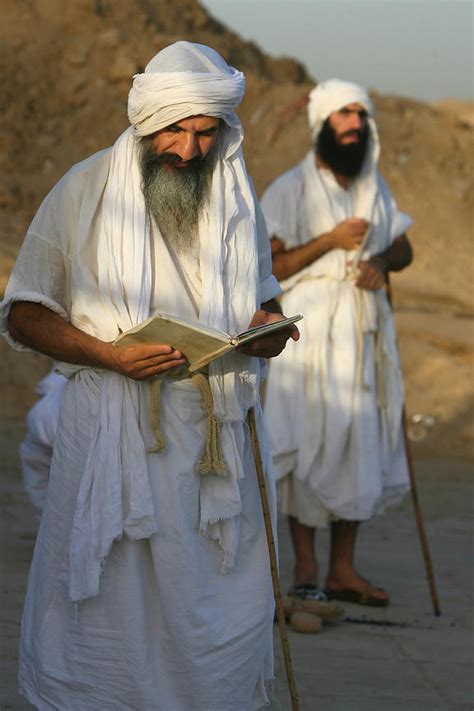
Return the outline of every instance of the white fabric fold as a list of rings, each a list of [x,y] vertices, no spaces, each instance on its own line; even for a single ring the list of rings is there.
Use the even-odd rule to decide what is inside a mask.
[[[149,482],[145,448],[138,424],[138,384],[115,373],[104,372],[101,389],[99,413],[94,430],[94,439],[89,444],[90,449],[80,486],[74,516],[70,549],[69,584],[69,596],[72,601],[79,601],[98,594],[100,573],[115,540],[120,540],[123,534],[134,540],[147,538],[157,530],[152,493]],[[85,368],[76,375],[86,383],[91,371]]]

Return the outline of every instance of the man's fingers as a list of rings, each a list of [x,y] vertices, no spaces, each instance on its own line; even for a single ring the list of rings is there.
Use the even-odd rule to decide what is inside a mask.
[[[134,375],[128,375],[133,379],[141,381],[168,371],[186,364],[187,360],[184,358],[177,360],[167,361],[146,366],[137,371]]]
[[[350,218],[346,221],[352,225],[360,227],[366,230],[369,224],[368,221],[362,218]]]
[[[137,346],[133,346],[122,348],[113,348],[115,365],[114,369],[126,376],[137,380],[141,380],[164,371],[183,365],[186,361],[185,355],[180,351],[174,349],[167,344],[145,344]]]
[[[382,287],[384,283],[384,277],[380,270],[372,265],[365,262],[360,263],[360,275],[356,282],[357,287],[374,291]]]
[[[291,331],[290,336],[292,339],[295,342],[299,340],[301,335],[299,330],[294,324],[293,327]]]
[[[242,347],[238,349],[243,353],[257,357],[270,358],[280,354],[284,349],[289,338],[297,341],[300,336],[299,331],[293,324],[276,333],[269,334],[254,341],[247,346]]]

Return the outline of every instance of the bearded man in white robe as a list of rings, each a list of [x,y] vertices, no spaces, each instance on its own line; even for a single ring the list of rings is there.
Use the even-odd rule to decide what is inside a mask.
[[[337,599],[380,606],[388,604],[388,592],[369,583],[354,567],[354,551],[359,524],[401,500],[409,486],[402,428],[403,388],[391,311],[384,290],[387,272],[404,269],[413,257],[405,232],[412,220],[398,210],[390,191],[377,170],[379,144],[371,99],[360,86],[331,79],[318,85],[308,96],[308,115],[314,146],[301,163],[278,178],[266,191],[261,201],[272,241],[273,271],[283,286],[282,308],[303,312],[300,349],[287,348],[279,361],[271,363],[266,393],[265,412],[279,487],[281,511],[288,516],[296,561],[292,594],[300,597]],[[314,549],[315,528],[331,525],[330,561],[324,591],[320,589],[318,565]]]
[[[266,683],[272,676],[272,587],[257,482],[245,420],[248,408],[255,407],[260,432],[263,424],[258,397],[261,359],[280,353],[289,337],[299,338],[295,327],[253,342],[246,352],[236,351],[210,364],[207,373],[191,378],[186,370],[186,355],[167,343],[114,348],[113,340],[157,310],[232,333],[282,317],[272,307],[280,288],[271,272],[270,248],[264,221],[241,155],[242,129],[234,110],[244,94],[245,78],[210,47],[179,41],[159,52],[133,82],[127,107],[131,125],[111,147],[74,166],[51,191],[34,218],[11,277],[3,304],[2,331],[16,349],[32,348],[53,357],[68,380],[62,396],[46,501],[29,578],[20,643],[20,690],[38,709],[182,711],[250,711],[267,703]],[[275,502],[270,453],[261,437],[272,510]],[[220,463],[202,454],[220,452]]]

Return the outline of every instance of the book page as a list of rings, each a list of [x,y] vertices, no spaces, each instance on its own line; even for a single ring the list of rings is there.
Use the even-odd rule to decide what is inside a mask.
[[[215,352],[231,350],[230,338],[223,332],[193,323],[187,323],[183,320],[163,314],[156,314],[141,324],[120,335],[115,341],[114,345],[121,347],[146,343],[160,343],[169,345],[183,353],[187,358],[191,366],[196,361],[200,361],[204,359],[208,362],[213,359]]]

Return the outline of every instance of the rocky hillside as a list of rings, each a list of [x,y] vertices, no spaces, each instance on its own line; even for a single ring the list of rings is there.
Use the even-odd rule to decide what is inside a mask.
[[[275,138],[274,133],[284,109],[315,85],[302,65],[293,60],[268,57],[255,44],[246,42],[210,16],[196,0],[78,0],[68,3],[57,0],[3,0],[0,33],[0,76],[2,80],[0,154],[0,289],[3,289],[27,225],[44,195],[71,164],[112,143],[127,125],[126,101],[131,79],[158,49],[181,38],[212,45],[247,75],[248,92],[239,112],[246,127],[246,161],[260,193],[273,178],[301,158],[310,146],[304,109],[294,114]],[[381,168],[402,209],[412,214],[416,222],[410,234],[417,258],[412,268],[394,279],[395,301],[399,314],[402,354],[407,363],[408,403],[412,411],[428,410],[447,426],[470,405],[466,378],[472,378],[469,337],[473,334],[472,247],[472,106],[450,101],[435,106],[397,97],[374,95],[382,144]],[[18,382],[5,384],[7,413],[22,412],[31,398],[31,383],[45,365],[41,358],[19,360],[6,352],[2,344],[4,376],[0,375],[0,383],[8,380],[12,362],[32,363],[23,372],[15,371]],[[420,359],[437,367],[421,374]],[[435,381],[439,399],[428,396]],[[442,336],[435,329],[441,323]]]

